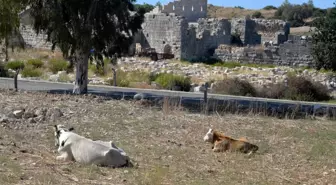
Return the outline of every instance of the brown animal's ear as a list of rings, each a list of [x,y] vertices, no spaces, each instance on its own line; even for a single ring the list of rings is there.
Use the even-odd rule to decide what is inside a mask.
[[[69,131],[73,131],[74,129],[75,128],[71,127],[70,126]]]

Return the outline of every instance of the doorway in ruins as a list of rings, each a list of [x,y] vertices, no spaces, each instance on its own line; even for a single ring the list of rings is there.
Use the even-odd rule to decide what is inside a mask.
[[[162,59],[170,59],[174,58],[174,55],[172,53],[172,47],[168,44],[167,43],[164,47],[162,57]]]
[[[163,49],[164,54],[172,54],[172,49],[170,45],[168,44],[167,43],[164,47],[164,51]]]

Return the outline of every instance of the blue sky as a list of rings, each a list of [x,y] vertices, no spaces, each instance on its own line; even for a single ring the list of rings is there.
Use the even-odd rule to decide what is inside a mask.
[[[283,1],[284,3],[284,0],[271,0],[273,1],[267,0],[208,0],[209,5],[210,4],[228,7],[241,6],[245,8],[254,9],[260,9],[268,5],[272,5],[277,7],[282,4]],[[334,7],[333,2],[335,1],[333,0],[314,0],[314,3],[316,7],[325,8]],[[136,2],[141,4],[145,2],[150,4],[154,4],[159,1],[160,1],[163,5],[174,0],[136,0],[138,1]],[[309,0],[289,0],[290,3],[295,4],[301,4],[308,1]]]

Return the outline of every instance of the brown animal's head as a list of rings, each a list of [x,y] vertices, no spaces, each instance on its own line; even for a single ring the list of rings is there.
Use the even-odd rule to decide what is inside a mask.
[[[54,125],[54,130],[55,142],[55,146],[58,147],[60,143],[59,142],[59,138],[61,133],[64,132],[70,132],[74,130],[74,128],[73,127],[67,128],[63,125]]]
[[[214,131],[211,127],[206,134],[203,139],[206,143],[207,142],[213,143],[214,141]]]

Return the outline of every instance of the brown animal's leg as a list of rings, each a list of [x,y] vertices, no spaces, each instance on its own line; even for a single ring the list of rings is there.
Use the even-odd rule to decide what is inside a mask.
[[[228,150],[229,148],[229,142],[225,140],[221,140],[223,141],[215,142],[213,150],[215,152],[224,152]]]

